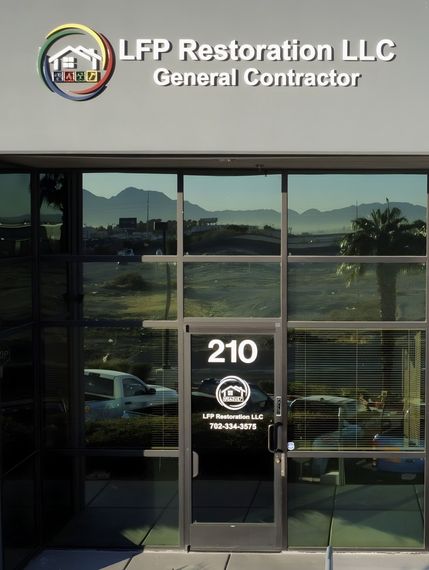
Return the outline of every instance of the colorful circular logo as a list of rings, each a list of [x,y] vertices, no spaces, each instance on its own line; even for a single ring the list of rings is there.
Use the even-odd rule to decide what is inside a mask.
[[[52,30],[46,37],[46,41],[40,49],[38,61],[38,71],[46,86],[53,92],[67,99],[74,101],[85,101],[100,95],[105,89],[113,73],[115,65],[115,56],[112,46],[105,36],[84,25],[78,24],[64,24]],[[87,37],[85,42],[68,43],[66,37],[77,35]]]

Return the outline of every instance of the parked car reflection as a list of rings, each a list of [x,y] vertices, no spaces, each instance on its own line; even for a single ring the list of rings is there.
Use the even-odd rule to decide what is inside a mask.
[[[118,371],[99,369],[84,369],[85,417],[87,421],[92,420],[108,419],[121,417],[126,418],[135,415],[155,413],[167,405],[177,405],[178,399],[176,390],[163,386],[148,384],[136,376]]]
[[[365,446],[370,447],[373,435],[380,429],[381,411],[370,407],[365,400],[339,396],[323,395],[313,395],[306,397],[299,397],[288,404],[289,414],[289,440],[295,448],[332,449],[350,448]]]
[[[376,470],[382,472],[396,473],[401,474],[402,478],[413,478],[412,476],[416,474],[422,474],[424,470],[424,458],[407,458],[406,451],[418,451],[424,449],[425,410],[424,403],[413,406],[409,406],[405,411],[402,418],[396,426],[389,420],[385,422],[387,428],[374,436],[373,441],[374,448],[378,451],[393,451],[404,450],[405,452],[401,457],[391,457],[375,459],[373,463]]]

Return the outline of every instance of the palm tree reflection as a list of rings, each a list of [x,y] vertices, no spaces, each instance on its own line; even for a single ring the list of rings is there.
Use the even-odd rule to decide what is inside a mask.
[[[425,255],[426,249],[426,223],[422,220],[417,220],[410,222],[403,216],[401,210],[396,207],[390,208],[388,201],[386,208],[373,210],[368,218],[358,217],[352,221],[352,231],[344,236],[340,244],[340,254],[345,256],[393,256],[392,261],[378,261],[374,264],[350,262],[343,262],[337,270],[338,274],[345,276],[349,285],[360,276],[364,275],[369,268],[375,265],[376,279],[379,298],[379,320],[384,321],[395,321],[397,316],[397,278],[400,273],[404,272],[424,270],[424,264],[400,263],[400,259],[394,256],[412,256]],[[383,388],[392,396],[392,374],[394,351],[394,339],[390,336],[390,331],[381,330],[381,351],[383,375]]]

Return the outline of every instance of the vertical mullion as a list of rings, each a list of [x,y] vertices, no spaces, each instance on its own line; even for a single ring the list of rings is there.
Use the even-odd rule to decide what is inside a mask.
[[[288,432],[287,427],[288,415],[287,405],[288,383],[287,372],[288,368],[287,363],[288,314],[287,307],[287,296],[288,291],[287,287],[288,265],[288,174],[283,172],[282,176],[281,201],[282,205],[281,228],[281,308],[281,329],[280,340],[281,360],[282,364],[281,369],[281,375],[283,411],[283,453],[285,454],[286,470],[287,475],[287,450]],[[287,480],[287,476],[282,479],[282,519],[281,523],[282,529],[282,549],[288,548],[288,531]]]
[[[83,449],[85,440],[84,411],[84,392],[82,384],[82,373],[84,368],[83,339],[83,328],[81,319],[83,318],[83,260],[79,257],[77,262],[70,262],[69,272],[70,280],[68,284],[68,291],[71,302],[71,318],[81,323],[77,326],[72,326],[69,330],[69,368],[71,412],[71,444],[73,449]],[[83,252],[83,175],[81,171],[73,171],[68,177],[70,229],[70,239],[69,250],[72,255],[82,256]],[[73,499],[73,511],[78,514],[84,507],[85,485],[85,453],[73,454],[72,477]]]
[[[184,177],[182,173],[179,172],[177,182],[178,189],[177,198],[177,278],[177,316],[179,331],[183,323],[184,313],[184,307],[183,290],[184,284],[183,279],[184,275],[183,266],[184,238]]]
[[[42,465],[41,461],[42,445],[42,416],[43,396],[41,362],[41,349],[42,345],[41,338],[40,315],[40,283],[39,279],[40,271],[39,243],[40,229],[40,209],[39,190],[40,173],[36,170],[31,173],[30,180],[31,212],[30,217],[32,230],[31,231],[32,246],[31,277],[32,303],[32,316],[33,324],[31,328],[32,340],[33,386],[34,418],[35,455],[33,468],[35,499],[35,518],[37,526],[37,533],[38,543],[41,544],[43,539],[42,494]]]
[[[183,547],[189,543],[189,521],[185,507],[187,495],[187,487],[186,444],[187,440],[186,431],[187,422],[186,417],[187,408],[186,404],[184,363],[185,359],[184,312],[184,305],[183,292],[184,288],[183,277],[183,248],[184,236],[183,232],[184,224],[184,177],[183,173],[177,173],[177,208],[176,213],[177,225],[176,223],[177,231],[176,237],[177,243],[177,258],[176,273],[177,285],[176,289],[177,301],[177,315],[178,365],[179,409],[179,420],[178,424],[179,434],[179,459],[178,463],[179,491],[179,545]]]
[[[429,237],[427,231],[426,242],[426,287],[425,296],[426,308],[425,341],[425,376],[424,380],[425,394],[425,408],[427,411],[429,402],[428,395],[429,390],[428,383],[428,365],[429,343],[428,327],[429,319],[429,305],[428,301],[429,281],[428,256],[429,250]],[[428,451],[429,433],[429,423],[428,416],[426,413],[425,424],[425,458],[424,481],[424,518],[423,523],[424,527],[424,547],[427,551],[429,548],[429,526],[427,523],[427,518],[429,511],[429,493],[426,483],[428,476],[428,461],[429,455]],[[429,176],[427,176],[427,189],[426,212],[426,229],[428,226],[429,200]]]

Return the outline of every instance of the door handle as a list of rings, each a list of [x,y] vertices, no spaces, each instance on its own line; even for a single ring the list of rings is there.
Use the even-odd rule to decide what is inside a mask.
[[[274,445],[274,424],[269,424],[268,427],[268,440],[267,444],[269,452],[273,453],[275,452]]]
[[[274,453],[282,451],[282,424],[280,421],[275,423],[269,424],[268,429],[268,448],[269,452]]]
[[[192,477],[195,478],[198,476],[199,472],[199,456],[197,452],[193,451],[192,454]]]

